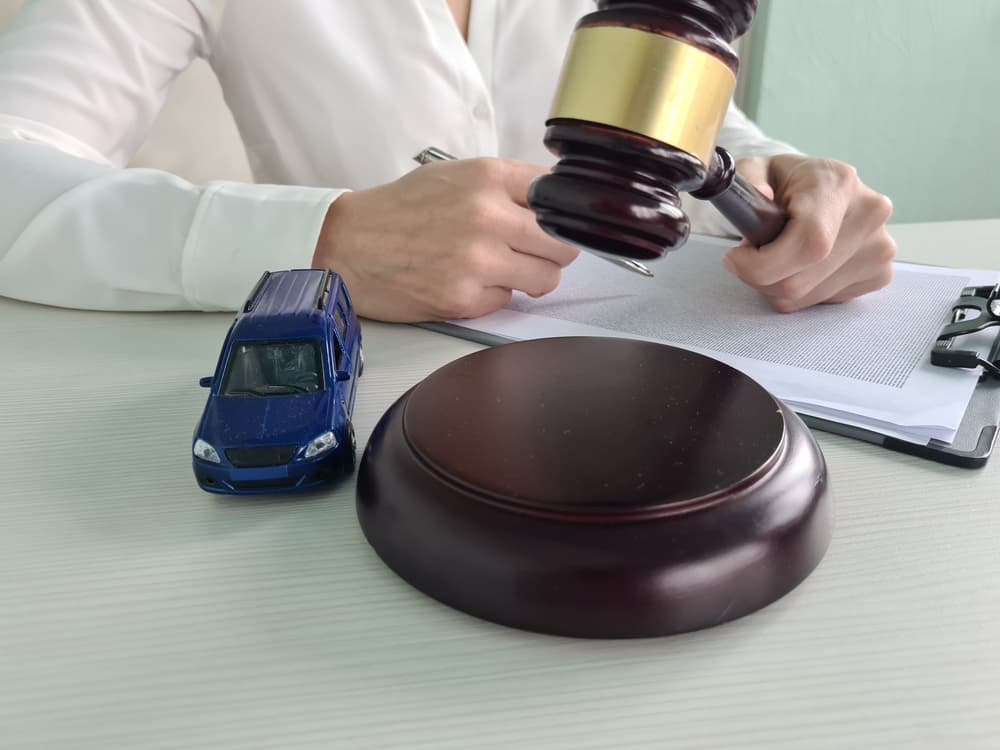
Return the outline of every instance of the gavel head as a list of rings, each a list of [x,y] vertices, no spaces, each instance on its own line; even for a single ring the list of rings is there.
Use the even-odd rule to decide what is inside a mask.
[[[735,85],[739,62],[730,44],[750,27],[758,0],[600,0],[598,11],[581,18],[573,35],[546,130],[545,145],[560,159],[551,172],[535,181],[528,198],[541,226],[553,236],[591,250],[637,259],[655,259],[686,241],[691,227],[681,207],[679,192],[696,190],[704,184],[715,161],[715,145]]]

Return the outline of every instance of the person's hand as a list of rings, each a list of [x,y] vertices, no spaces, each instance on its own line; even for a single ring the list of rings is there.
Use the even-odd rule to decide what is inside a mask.
[[[335,270],[345,281],[360,316],[388,321],[411,322],[476,317],[505,307],[515,289],[537,297],[554,290],[560,281],[561,269],[574,260],[579,251],[550,237],[540,228],[526,202],[530,182],[547,171],[544,167],[513,161],[486,158],[432,163],[418,168],[393,183],[342,195],[331,205],[314,253],[313,266]]]
[[[852,167],[836,161],[781,154],[770,159],[755,157],[739,160],[737,171],[780,204],[790,217],[788,223],[777,239],[758,250],[745,241],[733,249],[723,258],[726,268],[766,297],[773,308],[782,312],[792,312],[822,302],[842,302],[886,286],[891,280],[896,247],[885,226],[892,213],[892,201],[863,184]]]

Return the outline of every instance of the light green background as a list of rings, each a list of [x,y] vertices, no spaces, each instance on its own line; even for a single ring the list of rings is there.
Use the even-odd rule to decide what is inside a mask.
[[[788,141],[809,154],[839,159],[857,165],[862,179],[894,200],[896,221],[930,221],[1000,217],[1000,0],[762,0],[751,40],[744,107],[769,135]]]

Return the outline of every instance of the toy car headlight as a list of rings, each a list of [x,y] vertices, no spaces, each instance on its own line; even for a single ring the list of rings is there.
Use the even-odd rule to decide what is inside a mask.
[[[193,449],[193,453],[196,457],[209,462],[216,463],[221,463],[220,457],[215,448],[200,438],[196,440]]]
[[[331,430],[313,439],[307,446],[304,458],[308,459],[326,452],[337,447],[339,443],[335,435]]]

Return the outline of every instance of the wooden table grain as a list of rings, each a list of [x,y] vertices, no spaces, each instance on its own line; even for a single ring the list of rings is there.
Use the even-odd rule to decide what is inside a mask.
[[[228,500],[199,491],[190,471],[190,438],[205,397],[196,380],[212,370],[230,314],[117,314],[71,311],[0,300],[0,746],[7,748],[215,748],[574,748],[998,748],[1000,737],[1000,458],[978,471],[947,467],[820,433],[835,494],[836,526],[833,544],[817,571],[795,592],[761,612],[712,630],[671,638],[629,641],[573,640],[520,632],[469,618],[417,593],[384,568],[357,528],[350,481],[327,493],[294,499]],[[477,345],[410,327],[365,323],[366,371],[355,413],[359,442],[365,442],[380,415],[409,385]],[[1000,221],[895,227],[902,258],[953,265],[1000,267]]]

